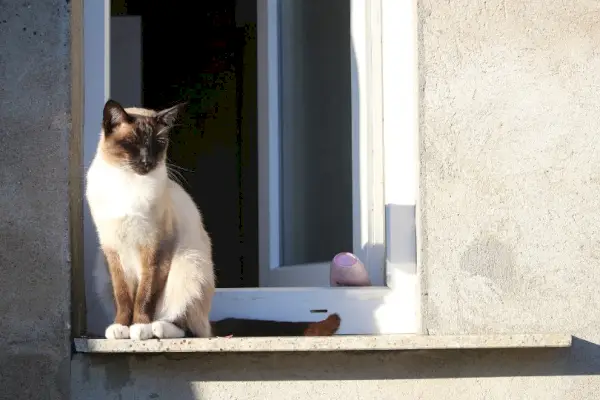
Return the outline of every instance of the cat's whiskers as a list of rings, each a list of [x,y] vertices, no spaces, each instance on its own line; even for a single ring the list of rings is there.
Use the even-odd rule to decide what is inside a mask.
[[[172,131],[175,128],[185,126],[182,124],[173,124],[168,127],[166,127],[162,129],[157,132],[156,136],[168,136],[168,133]]]
[[[167,171],[169,178],[179,184],[179,185],[184,186],[183,182],[185,182],[186,183],[184,184],[189,186],[189,183],[185,178],[182,173],[178,171],[175,169],[171,169],[169,165],[167,163]]]
[[[128,160],[123,160],[123,164],[122,164],[123,166],[128,168],[130,169],[134,169],[134,163]]]
[[[169,179],[176,183],[180,185],[182,185],[182,183],[179,178],[172,173],[172,171],[168,170],[167,169],[167,174]]]
[[[192,173],[196,171],[191,170],[175,164],[170,161],[172,160],[167,160],[166,164],[167,164],[168,168],[169,167],[175,168],[179,170]]]

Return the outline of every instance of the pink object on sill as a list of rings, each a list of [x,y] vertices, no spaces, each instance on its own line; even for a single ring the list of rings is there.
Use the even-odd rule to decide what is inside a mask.
[[[330,265],[330,285],[334,287],[339,286],[372,286],[366,269],[361,261],[354,254],[347,252],[343,252],[337,254],[333,259]]]

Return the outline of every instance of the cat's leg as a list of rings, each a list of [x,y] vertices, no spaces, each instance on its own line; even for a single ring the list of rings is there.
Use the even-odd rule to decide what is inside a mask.
[[[164,289],[168,276],[170,265],[170,257],[165,257],[164,249],[159,246],[150,246],[140,248],[140,258],[142,263],[141,267],[142,269],[133,308],[133,325],[130,326],[130,337],[134,340],[146,340],[153,337],[152,324],[159,293]]]
[[[212,336],[212,330],[209,317],[214,289],[208,289],[203,291],[203,295],[192,303],[189,306],[186,313],[186,322],[187,326],[194,336],[202,338],[207,338]]]
[[[212,333],[209,318],[210,307],[214,289],[201,296],[190,300],[179,293],[176,297],[170,292],[171,296],[162,296],[158,301],[156,319],[152,324],[153,337],[161,338],[174,338],[185,337],[185,327],[196,337],[211,337]],[[174,281],[169,278],[170,285]]]
[[[175,338],[181,338],[185,337],[185,331],[174,324],[167,321],[160,320],[152,322],[152,332],[153,336],[160,339]]]
[[[155,321],[167,321],[185,330],[189,330],[195,337],[210,337],[212,333],[209,318],[212,299],[215,289],[213,268],[210,256],[193,250],[180,251],[173,259],[165,289],[160,297],[156,308]],[[180,334],[183,332],[175,332]]]
[[[128,339],[130,336],[129,326],[132,320],[133,306],[132,293],[126,282],[125,276],[119,256],[117,252],[108,248],[103,248],[111,278],[116,309],[116,315],[113,324],[107,327],[105,334],[106,339]]]

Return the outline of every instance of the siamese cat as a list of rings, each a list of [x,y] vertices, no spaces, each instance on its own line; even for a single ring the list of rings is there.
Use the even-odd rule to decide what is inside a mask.
[[[330,315],[326,320],[314,323],[227,319],[210,324],[209,317],[212,299],[215,291],[215,280],[210,237],[204,227],[202,216],[190,195],[177,183],[169,178],[166,159],[170,133],[182,109],[182,104],[159,111],[140,108],[124,108],[114,100],[108,100],[104,107],[101,131],[96,154],[87,173],[86,197],[110,274],[116,311],[114,322],[105,331],[106,338],[143,340],[153,338],[179,338],[188,335],[205,338],[215,335],[260,336],[293,335],[333,335],[339,327],[340,319],[337,314]]]

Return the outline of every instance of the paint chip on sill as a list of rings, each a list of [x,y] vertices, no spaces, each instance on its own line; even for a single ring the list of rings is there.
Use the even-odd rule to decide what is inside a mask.
[[[236,337],[226,338],[222,337],[206,339],[192,338],[137,341],[78,338],[74,339],[76,351],[82,353],[157,353],[238,352],[304,352],[327,351],[391,351],[414,350],[475,349],[543,348],[565,348],[571,346],[573,336],[565,334],[517,334],[513,335],[476,335],[454,336],[406,335],[340,335],[329,337]]]

